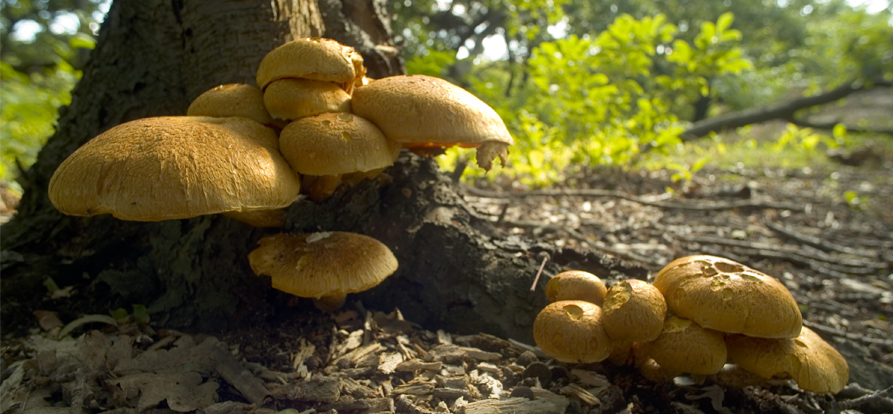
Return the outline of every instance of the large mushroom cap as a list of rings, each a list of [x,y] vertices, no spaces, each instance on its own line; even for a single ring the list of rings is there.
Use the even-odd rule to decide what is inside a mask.
[[[840,353],[807,327],[803,327],[798,338],[755,338],[742,335],[729,335],[726,339],[729,356],[735,364],[746,370],[767,378],[787,373],[804,390],[819,393],[837,393],[846,386],[849,376],[848,363]]]
[[[798,336],[802,323],[802,317],[797,303],[786,287],[774,278],[736,262],[719,257],[702,255],[685,257],[675,260],[662,269],[655,278],[653,284],[664,294],[669,308],[675,315],[692,320],[704,327],[728,333],[740,333],[750,336],[776,338]]]
[[[495,157],[505,158],[508,147],[514,142],[503,121],[491,107],[469,92],[443,79],[422,75],[387,77],[373,81],[368,85],[357,88],[353,93],[352,108],[355,113],[371,121],[379,127],[389,139],[402,143],[406,147],[450,146],[483,147],[484,151],[478,153],[478,164],[487,169]]]
[[[599,362],[608,358],[612,350],[612,345],[602,325],[602,309],[593,303],[578,300],[556,301],[548,305],[540,312],[534,322],[533,333],[536,344],[548,355],[559,361],[571,363],[590,363]]]
[[[375,239],[364,235],[344,232],[325,232],[306,234],[276,234],[264,237],[259,242],[259,247],[249,254],[249,260],[252,270],[257,274],[270,275],[273,288],[301,297],[310,298],[320,298],[328,296],[336,296],[365,291],[377,285],[396,270],[398,266],[397,260],[387,246]]]
[[[187,110],[187,116],[230,117],[242,117],[251,119],[265,125],[273,124],[273,120],[264,105],[263,92],[256,86],[245,84],[224,84],[215,87],[203,93],[194,99]]]
[[[263,89],[272,81],[285,78],[302,78],[339,83],[350,83],[348,90],[352,88],[355,79],[361,78],[365,73],[362,56],[351,47],[331,39],[316,37],[298,39],[280,46],[268,53],[262,60],[257,70],[256,79],[257,84]]]
[[[356,115],[345,113],[325,113],[302,118],[290,123],[284,128],[279,137],[282,153],[297,173],[316,176],[337,175],[374,170],[391,166],[399,153],[399,145],[386,139],[379,129],[368,121]]]
[[[617,283],[611,286],[605,297],[603,306],[604,314],[603,319],[606,331],[611,340],[637,342],[645,342],[654,340],[661,334],[667,313],[667,306],[663,295],[653,286],[645,281],[634,279],[629,279]]]
[[[278,142],[274,131],[247,118],[173,117],[158,117],[138,120],[119,125],[90,140],[61,163],[51,178],[48,191],[51,202],[61,213],[77,216],[108,214],[123,220],[152,221],[187,218],[209,214],[277,209],[288,206],[298,197],[300,186],[296,176],[278,150]]]

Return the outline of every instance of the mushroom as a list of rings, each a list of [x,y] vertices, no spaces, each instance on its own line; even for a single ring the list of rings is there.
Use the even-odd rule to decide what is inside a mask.
[[[604,312],[603,321],[606,332],[612,340],[622,342],[647,342],[655,340],[662,332],[667,312],[667,306],[663,296],[655,287],[645,281],[634,279],[629,279],[617,283],[611,286],[605,297],[603,308]]]
[[[719,257],[702,255],[684,257],[673,261],[662,269],[656,276],[653,283],[664,295],[670,311],[677,316],[690,319],[704,327],[727,333],[741,333],[749,336],[775,338],[798,337],[802,323],[802,317],[796,301],[785,286],[772,277],[733,261]]]
[[[221,213],[236,216],[247,221],[270,226],[281,225],[285,221],[268,210],[280,210],[289,205],[299,196],[300,182],[278,150],[278,141],[273,130],[247,118],[177,117],[157,117],[136,120],[116,126],[87,142],[60,164],[50,180],[48,194],[53,205],[64,214],[78,216],[111,214],[118,219],[140,221],[158,221]]]
[[[187,116],[230,117],[239,116],[254,120],[263,125],[273,125],[274,121],[264,105],[263,92],[256,86],[245,84],[224,84],[215,87],[203,93],[194,99],[187,109]]]
[[[545,292],[546,298],[550,303],[562,300],[583,300],[598,305],[602,305],[607,289],[603,281],[595,275],[588,272],[576,270],[571,270],[562,272],[552,277],[546,285]]]
[[[432,149],[457,145],[464,147],[477,147],[477,164],[486,170],[490,170],[493,160],[498,156],[504,166],[509,148],[514,142],[501,118],[491,107],[469,92],[445,80],[423,75],[385,77],[358,88],[353,93],[352,106],[353,112],[375,123],[389,139],[399,142],[406,148],[416,151],[428,152]]]
[[[353,91],[355,82],[362,79],[365,74],[362,56],[351,47],[342,44],[332,39],[314,37],[297,39],[284,44],[267,53],[260,63],[256,75],[257,85],[264,89],[273,81],[285,78],[302,78],[337,83],[349,94]]]
[[[315,115],[326,112],[350,112],[350,95],[335,83],[296,78],[287,78],[274,81],[269,84],[263,93],[263,103],[271,115],[277,119],[292,120],[307,116]]]
[[[275,234],[263,237],[258,241],[259,247],[249,253],[249,264],[256,275],[264,274],[271,277],[273,288],[299,297],[312,298],[316,307],[324,312],[333,312],[343,305],[347,294],[361,292],[376,286],[398,269],[398,262],[388,247],[376,239],[364,235],[344,232],[320,232],[307,234]]]
[[[672,378],[683,373],[706,375],[714,374],[720,371],[726,362],[727,358],[727,351],[722,333],[702,327],[693,321],[672,316],[665,321],[662,333],[653,341],[647,343],[645,354],[654,361],[646,367],[651,378]],[[659,366],[659,371],[655,366]]]
[[[358,116],[346,113],[325,113],[314,116],[304,117],[288,124],[280,134],[279,140],[282,153],[296,172],[303,175],[305,188],[310,198],[316,201],[322,200],[330,196],[341,182],[341,176],[348,173],[378,171],[392,165],[400,150],[399,145],[388,140],[375,125]]]
[[[559,361],[570,363],[590,363],[599,362],[607,358],[612,350],[612,345],[604,329],[602,322],[602,309],[593,303],[579,300],[567,300],[554,302],[546,306],[538,315],[534,322],[533,333],[536,344],[549,356]]]
[[[820,393],[837,393],[846,386],[849,376],[849,368],[846,359],[829,344],[807,327],[803,327],[799,336],[795,338],[756,338],[743,335],[729,335],[726,339],[729,356],[734,363],[745,370],[756,374],[766,379],[782,376],[792,378],[802,390]]]

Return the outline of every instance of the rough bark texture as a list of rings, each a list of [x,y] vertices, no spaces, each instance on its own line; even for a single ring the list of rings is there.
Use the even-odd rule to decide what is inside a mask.
[[[496,234],[487,221],[477,217],[430,161],[406,154],[385,174],[319,204],[301,200],[290,207],[287,229],[262,230],[219,216],[151,223],[122,222],[107,216],[80,218],[62,216],[53,209],[46,196],[47,183],[56,166],[80,145],[110,127],[139,117],[183,114],[191,99],[218,83],[253,82],[256,66],[269,50],[297,36],[322,35],[325,16],[326,35],[351,44],[364,53],[371,74],[381,77],[403,71],[397,55],[389,55],[389,31],[378,0],[342,3],[322,0],[320,9],[314,1],[205,0],[119,0],[114,3],[102,30],[92,60],[73,95],[72,105],[63,111],[57,131],[25,178],[25,196],[18,215],[3,228],[2,264],[3,318],[8,330],[28,328],[34,308],[60,311],[63,318],[139,303],[147,305],[158,326],[207,332],[268,321],[293,311],[286,308],[287,296],[271,290],[269,280],[252,275],[246,257],[261,236],[278,231],[346,230],[372,235],[393,248],[401,267],[386,283],[358,297],[367,305],[383,309],[398,307],[411,319],[431,329],[442,327],[457,332],[483,331],[529,340],[533,317],[544,304],[542,291],[529,292],[529,285],[539,263],[534,253],[548,250],[555,260],[547,270],[556,273],[558,262],[605,276],[645,277],[645,271],[601,258]],[[45,301],[43,283],[49,276],[61,287],[74,286],[78,291],[73,297]]]

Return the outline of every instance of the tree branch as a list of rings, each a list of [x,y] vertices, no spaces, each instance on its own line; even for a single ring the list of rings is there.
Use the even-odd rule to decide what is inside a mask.
[[[686,141],[696,139],[707,135],[712,132],[720,132],[748,125],[777,119],[786,120],[796,124],[803,121],[797,121],[794,115],[799,110],[836,101],[850,95],[855,92],[869,89],[880,86],[889,86],[884,82],[877,82],[867,86],[861,82],[849,82],[833,90],[813,96],[803,97],[789,101],[775,104],[762,108],[729,113],[694,123],[689,129],[680,134],[681,140]],[[826,129],[829,125],[819,124],[811,124],[818,128]],[[851,131],[858,131],[854,128],[847,128]],[[884,132],[883,130],[872,132]]]

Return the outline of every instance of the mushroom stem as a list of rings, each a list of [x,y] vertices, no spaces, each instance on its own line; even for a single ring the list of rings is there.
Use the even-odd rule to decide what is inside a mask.
[[[306,191],[310,199],[317,202],[324,200],[332,195],[341,183],[341,175],[325,175],[319,176],[303,175],[302,190]]]
[[[337,294],[335,295],[325,296],[318,298],[314,298],[313,302],[316,308],[324,312],[334,312],[342,307],[346,300],[346,294]]]
[[[369,178],[370,179],[375,177],[385,170],[388,167],[383,167],[385,168],[380,168],[362,172],[357,172],[345,174],[342,177],[342,181],[345,185],[350,186],[356,185],[365,179]]]

